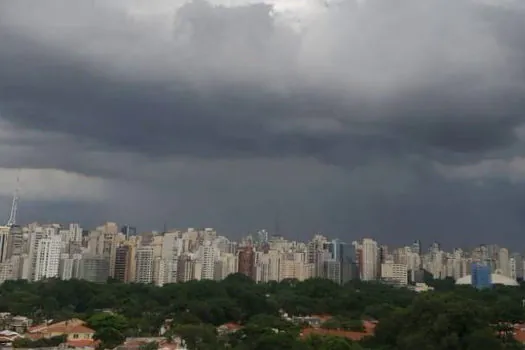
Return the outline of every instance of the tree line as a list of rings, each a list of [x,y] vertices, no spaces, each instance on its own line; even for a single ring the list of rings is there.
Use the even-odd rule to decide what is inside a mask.
[[[261,350],[265,349],[320,350],[368,349],[373,350],[478,350],[523,349],[512,336],[510,324],[525,322],[525,311],[522,302],[525,297],[525,287],[497,287],[485,290],[477,290],[468,286],[456,286],[450,280],[435,282],[435,291],[418,294],[410,290],[373,282],[352,281],[342,286],[326,279],[312,279],[300,282],[295,280],[258,284],[241,274],[234,274],[221,281],[205,280],[159,286],[139,284],[127,284],[110,281],[105,284],[96,284],[80,280],[63,281],[54,279],[32,283],[24,281],[8,281],[0,286],[0,311],[32,318],[37,322],[48,320],[58,321],[74,318],[85,319],[94,330],[103,348],[113,348],[127,337],[142,336],[156,336],[167,319],[173,320],[167,337],[182,336],[190,349],[208,349]],[[303,325],[287,321],[280,316],[284,313],[293,316],[324,315],[333,316],[322,328],[362,331],[362,320],[375,320],[377,324],[374,335],[357,342],[339,337],[316,336],[300,337]],[[222,335],[217,333],[217,327],[227,323],[235,323],[243,326],[238,332]]]

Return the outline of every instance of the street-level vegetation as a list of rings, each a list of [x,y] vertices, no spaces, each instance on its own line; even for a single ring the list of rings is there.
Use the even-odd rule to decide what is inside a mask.
[[[78,280],[50,280],[33,283],[22,281],[8,281],[0,286],[0,311],[31,317],[37,322],[48,320],[56,321],[79,318],[87,321],[104,348],[111,348],[124,341],[125,337],[157,336],[162,328],[167,328],[166,337],[182,337],[190,349],[209,350],[231,349],[238,350],[290,349],[295,350],[357,350],[361,349],[386,350],[478,350],[523,349],[522,345],[515,339],[512,325],[525,322],[525,310],[522,302],[525,296],[525,287],[496,287],[486,290],[477,290],[468,286],[456,286],[449,280],[434,282],[435,291],[418,294],[406,288],[398,288],[379,283],[354,281],[342,286],[328,280],[314,279],[303,281],[287,280],[277,283],[257,284],[243,275],[235,274],[222,281],[194,281],[157,287],[152,285],[116,283],[96,284]],[[305,332],[313,326],[306,325],[301,316],[323,315],[325,320],[318,327],[325,332]],[[227,324],[237,325],[236,331],[220,332],[221,326]],[[366,333],[364,324],[376,324],[372,333]],[[344,334],[364,333],[359,339]]]

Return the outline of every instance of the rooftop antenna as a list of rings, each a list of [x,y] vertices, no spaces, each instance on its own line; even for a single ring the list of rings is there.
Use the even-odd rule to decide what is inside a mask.
[[[18,207],[19,198],[20,186],[20,170],[18,170],[16,186],[15,191],[13,197],[10,215],[8,220],[6,226],[10,227],[16,225],[16,219]]]

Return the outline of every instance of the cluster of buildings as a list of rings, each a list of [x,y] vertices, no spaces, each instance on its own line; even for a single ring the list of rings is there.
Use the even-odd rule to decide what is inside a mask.
[[[233,273],[243,273],[258,282],[279,281],[286,279],[304,280],[315,277],[327,278],[341,284],[356,279],[368,281],[377,280],[400,285],[412,284],[424,281],[426,273],[437,279],[449,277],[459,280],[471,274],[473,263],[481,263],[499,275],[515,280],[523,277],[525,261],[522,256],[495,245],[482,245],[470,251],[455,249],[451,252],[446,252],[435,242],[425,252],[419,240],[403,247],[389,247],[369,238],[347,243],[317,234],[309,242],[292,241],[276,235],[271,236],[264,230],[235,242],[209,228],[203,229],[169,230],[163,233],[151,232],[138,234],[135,228],[128,226],[120,227],[115,223],[109,222],[93,230],[84,230],[77,224],[62,225],[56,224],[42,225],[35,223],[24,226],[0,226],[0,283],[7,280],[20,279],[36,281],[48,278],[70,279],[75,278],[102,283],[111,278],[124,282],[163,284],[205,279],[220,280]]]
[[[100,347],[100,343],[95,336],[95,330],[89,327],[85,321],[75,318],[57,322],[50,320],[41,324],[32,325],[33,321],[27,317],[19,316],[14,316],[8,313],[0,313],[0,336],[0,348],[5,349],[20,348],[29,350],[37,348],[49,350],[64,350],[68,349],[87,350],[92,350]],[[146,345],[154,343],[157,350],[188,350],[183,340],[178,336],[173,336],[169,339],[164,336],[166,329],[163,325],[159,331],[159,335],[151,337],[129,337],[120,345],[115,348],[115,350],[138,350],[143,349]],[[52,345],[48,341],[59,336],[64,338],[64,343]],[[46,344],[46,340],[48,340],[47,345],[43,348],[41,344]],[[17,344],[17,341],[22,341]]]

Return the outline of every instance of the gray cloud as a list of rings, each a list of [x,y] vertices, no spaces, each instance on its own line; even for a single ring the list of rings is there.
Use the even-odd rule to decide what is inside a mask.
[[[297,32],[268,5],[253,3],[238,7],[227,7],[200,1],[167,5],[175,10],[144,14],[137,2],[43,1],[8,0],[0,3],[0,116],[6,123],[0,156],[0,167],[54,168],[133,183],[114,190],[122,209],[108,209],[108,214],[127,220],[134,218],[149,226],[161,220],[186,220],[240,232],[256,226],[271,225],[277,205],[292,232],[326,228],[345,235],[351,230],[379,236],[400,235],[407,239],[419,234],[438,237],[438,231],[425,233],[428,223],[443,220],[437,213],[448,201],[461,203],[477,197],[490,212],[496,202],[490,197],[502,189],[496,187],[484,188],[464,183],[463,167],[496,155],[517,156],[523,142],[516,128],[523,124],[525,75],[524,8],[516,2],[499,7],[471,1],[404,0],[395,4],[382,0],[369,0],[359,5],[350,1],[330,5],[314,17],[302,18],[305,28]],[[513,233],[522,221],[501,216],[500,225]],[[163,208],[143,211],[142,197]],[[469,213],[472,222],[461,225],[477,227],[475,214]],[[406,220],[398,210],[415,211]],[[443,209],[442,215],[454,215]],[[243,212],[242,220],[234,213]]]

